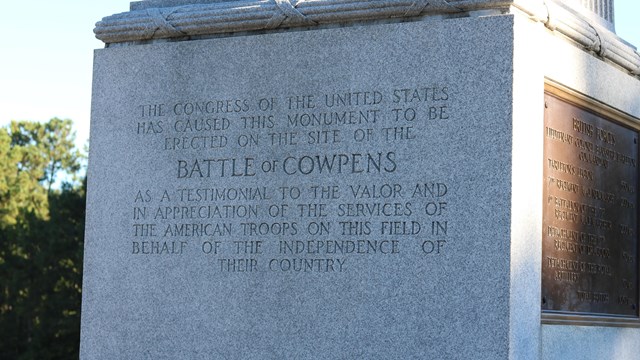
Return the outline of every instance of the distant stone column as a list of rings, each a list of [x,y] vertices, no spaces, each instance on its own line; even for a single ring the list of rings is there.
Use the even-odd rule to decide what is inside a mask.
[[[611,24],[614,24],[614,0],[578,0],[583,6],[601,17]]]

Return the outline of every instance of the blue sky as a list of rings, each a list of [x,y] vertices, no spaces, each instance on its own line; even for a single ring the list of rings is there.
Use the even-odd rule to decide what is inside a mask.
[[[53,117],[68,118],[74,120],[78,134],[78,144],[84,144],[88,138],[89,130],[92,67],[93,49],[104,47],[102,43],[95,39],[92,32],[95,22],[108,15],[128,10],[129,1],[119,0],[90,1],[84,0],[39,0],[19,1],[15,0],[4,4],[0,21],[0,112],[0,125],[7,124],[11,119],[45,121]],[[618,35],[634,45],[640,45],[640,0],[616,0],[616,28]]]

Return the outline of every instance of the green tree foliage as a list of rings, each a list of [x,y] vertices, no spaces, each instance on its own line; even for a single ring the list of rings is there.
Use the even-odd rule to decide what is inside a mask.
[[[79,175],[81,154],[74,146],[74,137],[71,120],[53,119],[43,124],[32,122],[12,122],[10,126],[0,129],[0,157],[5,160],[0,162],[0,359],[66,359],[77,358],[80,326],[80,316],[82,261],[85,207],[85,184],[63,184],[58,190],[54,185],[59,175],[64,174],[73,180]]]
[[[38,218],[47,218],[47,196],[60,173],[64,172],[71,175],[76,175],[80,169],[80,163],[81,155],[74,145],[75,136],[72,130],[72,120],[62,120],[54,118],[46,123],[42,123],[22,121],[12,121],[9,127],[0,131],[0,157],[5,159],[0,166],[0,226],[16,224],[16,220],[22,211],[33,212]]]

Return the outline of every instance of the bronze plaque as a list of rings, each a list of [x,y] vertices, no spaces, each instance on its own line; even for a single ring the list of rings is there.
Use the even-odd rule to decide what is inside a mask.
[[[581,315],[602,315],[620,317],[638,317],[638,175],[638,132],[549,94],[545,94],[544,137],[544,161],[542,277],[542,311]]]

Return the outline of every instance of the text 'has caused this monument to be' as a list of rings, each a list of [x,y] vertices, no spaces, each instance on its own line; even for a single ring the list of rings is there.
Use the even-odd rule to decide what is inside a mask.
[[[400,359],[511,359],[602,358],[633,359],[640,351],[638,305],[638,130],[640,126],[640,54],[613,32],[613,20],[604,9],[572,1],[345,1],[341,0],[279,1],[150,0],[131,3],[130,11],[108,16],[96,24],[95,33],[107,46],[95,52],[83,300],[81,354],[82,359]]]

